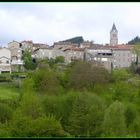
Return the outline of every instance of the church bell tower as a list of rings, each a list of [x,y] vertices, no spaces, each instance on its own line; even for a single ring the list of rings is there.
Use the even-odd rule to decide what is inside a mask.
[[[117,30],[115,25],[114,22],[111,30],[110,33],[110,45],[113,46],[118,45],[118,30]]]

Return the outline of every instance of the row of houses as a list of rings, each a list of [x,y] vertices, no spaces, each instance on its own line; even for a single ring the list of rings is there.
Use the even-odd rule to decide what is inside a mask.
[[[136,54],[134,54],[133,50],[134,46],[132,45],[118,45],[114,46],[108,46],[98,47],[94,47],[94,46],[91,48],[86,49],[86,53],[85,51],[86,56],[85,60],[88,61],[95,61],[99,62],[104,65],[104,67],[108,69],[109,70],[117,68],[127,68],[131,66],[132,62],[136,62],[136,56],[137,58]]]
[[[46,48],[50,47],[46,44],[34,43],[31,41],[24,41],[20,42],[16,41],[12,40],[14,41],[8,43],[8,48],[4,47],[1,47],[0,50],[0,73],[5,72],[9,72],[11,73],[13,71],[19,71],[19,69],[23,71],[24,71],[24,62],[22,58],[24,52],[27,48],[33,55],[35,53],[33,52],[39,48]]]
[[[101,63],[105,68],[109,70],[117,68],[126,68],[130,66],[132,62],[136,62],[136,54],[134,54],[133,50],[134,46],[132,45],[119,45],[118,42],[118,31],[114,23],[110,32],[110,45],[106,45],[96,44],[90,41],[86,41],[79,43],[74,43],[66,41],[62,41],[56,42],[51,46],[47,45],[48,44],[34,43],[32,40],[19,42],[17,41],[13,41],[8,43],[8,48],[0,48],[0,73],[3,72],[7,72],[18,71],[19,69],[24,71],[24,63],[22,57],[25,50],[29,50],[32,54],[33,59],[49,59],[53,58],[54,59],[58,56],[63,56],[65,59],[65,63],[67,64],[74,60],[92,61],[95,62]]]
[[[50,47],[49,45],[45,44],[34,43],[31,41],[23,41],[21,42],[13,41],[9,43],[8,44],[8,48],[0,48],[0,73],[3,72],[7,72],[18,71],[18,67],[20,70],[24,70],[24,66],[23,68],[24,63],[22,59],[23,52],[27,49],[32,52],[32,57],[36,59],[47,59],[55,58],[58,56],[63,56],[65,59],[65,63],[67,64],[74,60],[92,61],[101,63],[106,68],[109,70],[116,68],[126,68],[130,66],[132,62],[136,62],[136,54],[134,54],[133,50],[134,46],[132,45],[112,45],[114,46],[109,45],[105,45],[95,44],[89,41],[86,41],[80,44],[76,44],[69,42],[56,42]]]

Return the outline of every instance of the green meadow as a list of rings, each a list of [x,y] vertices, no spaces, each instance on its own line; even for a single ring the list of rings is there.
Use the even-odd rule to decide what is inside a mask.
[[[0,100],[8,100],[6,99],[16,100],[19,96],[19,90],[15,87],[14,87],[12,83],[0,83]]]

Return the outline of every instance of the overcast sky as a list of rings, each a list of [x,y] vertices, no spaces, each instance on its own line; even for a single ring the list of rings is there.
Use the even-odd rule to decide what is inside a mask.
[[[9,3],[0,3],[0,45],[5,45],[14,40],[19,41],[28,40],[32,40],[36,43],[46,43],[50,45],[57,41],[63,40],[77,36],[82,36],[86,40],[92,40],[96,43],[104,44],[109,43],[110,37],[110,31],[114,22],[118,31],[119,43],[126,43],[133,38],[138,35],[140,35],[140,3],[125,3],[111,2],[113,3],[105,2],[95,2],[76,2],[78,3],[72,2],[57,2],[59,3],[51,2],[44,2],[38,3],[40,2],[28,3],[15,3],[13,2]]]

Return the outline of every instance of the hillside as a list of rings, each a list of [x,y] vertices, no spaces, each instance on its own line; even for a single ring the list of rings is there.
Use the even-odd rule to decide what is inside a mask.
[[[83,42],[84,42],[84,40],[82,36],[77,36],[79,37],[75,37],[62,41],[63,42],[69,42],[79,44]]]
[[[138,36],[136,36],[136,37],[128,42],[128,45],[131,45],[140,44],[140,37]]]

